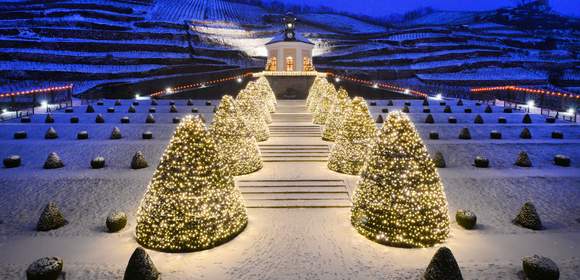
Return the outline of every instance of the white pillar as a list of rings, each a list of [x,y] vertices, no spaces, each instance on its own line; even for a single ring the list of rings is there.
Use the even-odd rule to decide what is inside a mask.
[[[296,61],[295,66],[296,66],[295,70],[298,71],[303,71],[304,69],[302,52],[302,48],[297,47],[295,48],[296,52]]]
[[[279,48],[278,50],[277,57],[277,71],[284,71],[285,69],[285,65],[284,50],[283,48]]]

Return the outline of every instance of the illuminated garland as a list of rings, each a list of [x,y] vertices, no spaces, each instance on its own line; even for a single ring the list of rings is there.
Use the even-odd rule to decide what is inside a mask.
[[[336,101],[334,103],[330,111],[325,125],[323,131],[322,135],[322,139],[328,141],[334,141],[336,138],[338,132],[342,126],[343,121],[345,116],[348,114],[348,110],[350,109],[351,101],[346,90],[341,87],[338,92]]]
[[[351,216],[351,222],[359,233],[376,242],[397,247],[429,247],[444,241],[449,233],[449,219],[447,202],[443,186],[432,161],[413,124],[405,114],[399,112],[389,113],[382,130],[376,138],[366,163],[361,173],[361,177],[353,196],[353,206]]]
[[[137,212],[136,238],[139,243],[145,247],[166,252],[181,252],[202,250],[214,247],[232,239],[244,229],[248,220],[245,207],[239,190],[234,184],[233,178],[230,174],[228,166],[219,159],[216,145],[200,118],[188,116],[181,123],[176,130],[155,172]]]
[[[335,102],[337,98],[337,92],[332,84],[326,82],[324,91],[320,97],[318,103],[314,112],[313,123],[323,125],[326,123],[328,116],[332,108],[332,106]]]
[[[240,115],[243,119],[247,127],[252,134],[258,142],[260,142],[268,140],[270,133],[268,125],[265,118],[265,108],[264,103],[257,101],[257,99],[243,96],[242,92],[237,96],[236,103],[236,107]]]
[[[224,162],[229,165],[232,175],[237,176],[251,173],[261,169],[263,165],[259,148],[256,141],[236,109],[234,99],[228,95],[223,96],[213,119],[210,131],[216,144],[218,153]]]
[[[428,94],[420,91],[414,90],[407,88],[400,87],[392,84],[377,82],[344,76],[340,75],[336,75],[332,73],[327,73],[328,77],[333,77],[339,81],[341,80],[345,80],[356,83],[375,88],[387,89],[394,92],[413,95],[418,96],[424,98],[428,97]]]
[[[526,88],[515,86],[500,86],[498,87],[493,87],[471,88],[470,91],[474,94],[478,94],[486,92],[497,91],[510,91],[521,92],[530,94],[545,95],[560,97],[565,98],[580,100],[580,95],[570,93],[566,93],[547,90]]]
[[[217,79],[208,81],[189,84],[182,85],[174,87],[171,87],[151,93],[150,96],[153,97],[161,97],[161,96],[174,94],[182,91],[191,89],[196,88],[203,88],[209,85],[218,84],[232,81],[237,80],[248,77],[252,77],[252,73],[249,72],[242,75],[238,75]]]
[[[360,97],[355,97],[352,102],[352,106],[345,118],[342,126],[336,138],[336,144],[332,147],[329,158],[328,168],[334,171],[354,175],[358,175],[366,159],[372,140],[376,134],[376,129],[374,121],[370,114],[368,108],[364,99]]]
[[[48,93],[52,92],[65,91],[72,90],[73,88],[73,84],[69,84],[69,85],[53,87],[42,88],[29,90],[12,92],[2,93],[0,94],[0,98],[13,97],[25,95],[30,95]]]

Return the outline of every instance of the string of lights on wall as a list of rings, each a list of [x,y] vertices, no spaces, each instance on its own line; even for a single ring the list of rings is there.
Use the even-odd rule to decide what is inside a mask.
[[[405,94],[409,94],[417,96],[424,98],[428,98],[428,94],[419,91],[401,87],[392,84],[377,82],[366,80],[345,76],[341,75],[337,75],[329,72],[326,76],[333,78],[338,82],[341,80],[345,80],[375,88],[387,89],[396,92]]]
[[[252,77],[253,74],[250,71],[241,75],[237,75],[213,80],[195,83],[166,88],[166,89],[151,93],[150,96],[153,97],[157,97],[174,94],[184,90],[192,89],[197,88],[204,88],[210,85],[218,84],[232,81],[233,80],[237,80],[241,82],[243,78]]]
[[[61,91],[72,90],[73,88],[73,84],[67,84],[69,85],[61,86],[55,86],[51,87],[34,89],[22,91],[10,92],[0,94],[0,98],[14,97],[18,96],[29,95],[41,94],[55,92]]]
[[[532,94],[543,95],[553,96],[558,97],[571,99],[580,100],[580,95],[568,93],[539,89],[527,88],[515,86],[501,86],[497,87],[491,87],[471,88],[470,91],[473,94],[477,94],[494,91],[510,91],[526,93]]]

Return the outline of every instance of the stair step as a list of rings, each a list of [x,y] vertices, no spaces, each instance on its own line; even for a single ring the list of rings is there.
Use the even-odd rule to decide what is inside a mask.
[[[240,187],[241,192],[245,194],[246,193],[300,193],[345,193],[347,189],[343,186],[289,186],[282,187],[280,186],[249,186],[247,187]]]
[[[242,193],[244,199],[249,200],[349,200],[348,193],[342,193]]]
[[[321,186],[345,186],[344,180],[340,179],[276,179],[254,180],[246,179],[244,180],[238,180],[237,183],[238,186],[300,186],[314,186],[312,185]]]
[[[251,200],[246,202],[246,207],[249,208],[350,208],[352,205],[349,200]]]

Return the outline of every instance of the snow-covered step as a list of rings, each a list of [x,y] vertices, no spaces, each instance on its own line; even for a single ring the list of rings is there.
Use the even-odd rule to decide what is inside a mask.
[[[246,202],[246,206],[252,208],[298,208],[321,207],[351,207],[351,202],[344,180],[321,179],[285,180],[273,180],[241,180],[236,183],[239,187]]]
[[[328,145],[262,145],[260,146],[263,162],[324,162],[328,160],[329,149]],[[280,137],[304,137],[304,134],[290,134]],[[314,137],[318,137],[321,135],[311,136]]]

